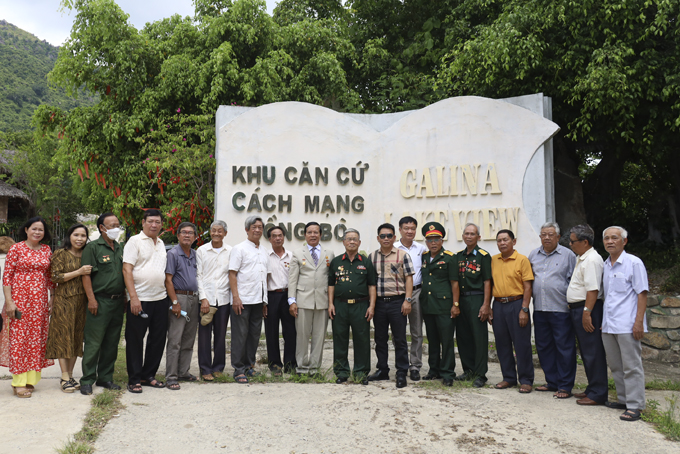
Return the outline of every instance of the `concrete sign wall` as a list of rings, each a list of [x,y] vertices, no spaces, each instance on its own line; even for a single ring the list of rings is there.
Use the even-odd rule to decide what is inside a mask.
[[[226,221],[229,227],[228,244],[235,244],[245,239],[244,222],[249,215],[258,214],[269,224],[283,224],[289,234],[288,245],[293,248],[304,243],[303,225],[312,220],[322,223],[322,241],[339,251],[343,249],[340,240],[345,228],[354,227],[362,233],[362,250],[371,251],[378,247],[375,229],[383,222],[392,222],[396,227],[401,216],[410,215],[418,219],[419,226],[430,220],[438,220],[447,228],[446,248],[455,251],[462,249],[461,233],[466,221],[480,224],[484,248],[496,254],[495,233],[502,228],[511,228],[518,237],[517,249],[526,254],[539,244],[538,233],[541,224],[554,218],[551,138],[560,128],[549,119],[550,100],[539,94],[502,100],[473,97],[450,98],[419,110],[393,114],[369,115],[345,114],[311,104],[294,102],[276,103],[254,108],[220,106],[216,117],[217,139],[216,153],[217,159],[215,218]]]

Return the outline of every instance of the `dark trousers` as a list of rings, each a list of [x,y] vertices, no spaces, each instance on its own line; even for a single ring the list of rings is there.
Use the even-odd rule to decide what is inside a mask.
[[[350,374],[350,369],[348,357],[349,343],[349,332],[351,327],[352,332],[354,356],[354,366],[352,372],[358,380],[370,373],[370,323],[366,319],[366,312],[370,303],[366,301],[350,304],[336,299],[334,304],[335,310],[335,315],[332,321],[334,360],[333,369],[337,378],[348,378]]]
[[[587,397],[599,403],[607,402],[608,396],[608,382],[606,356],[601,336],[601,328],[603,316],[603,304],[601,300],[597,300],[591,314],[592,324],[595,330],[590,334],[583,328],[582,319],[584,307],[569,310],[570,311],[573,327],[577,337],[582,360],[588,381],[588,385],[585,391]]]
[[[156,301],[141,301],[142,309],[149,317],[145,319],[139,315],[133,316],[129,304],[127,310],[125,338],[126,346],[128,381],[130,385],[139,384],[141,380],[153,380],[159,368],[163,355],[166,339],[170,301],[167,297],[162,300]],[[145,352],[144,350],[144,339],[148,329]]]
[[[244,305],[240,315],[232,311],[231,318],[232,322],[231,343],[231,362],[234,369],[234,378],[243,374],[255,364],[256,360],[256,354],[260,336],[262,329],[263,311],[263,303],[258,304]]]
[[[534,325],[535,343],[539,359],[549,388],[571,392],[574,385],[576,370],[576,355],[575,336],[572,324],[570,312],[560,312],[534,311],[533,316]]]
[[[455,321],[447,314],[436,315],[430,314],[423,314],[423,318],[425,325],[428,342],[429,350],[428,358],[429,370],[428,374],[432,376],[439,376],[444,379],[451,380],[455,379],[455,354],[454,345]]]
[[[289,313],[288,296],[287,290],[283,292],[268,292],[268,305],[267,317],[264,321],[269,367],[271,369],[275,366],[283,368],[284,364],[287,368],[295,368],[297,364],[295,356],[296,352],[296,335],[295,318]],[[281,356],[279,338],[279,320],[281,325],[284,342],[284,354],[282,363]]]
[[[460,301],[460,314],[456,319],[456,337],[458,345],[458,350],[464,373],[471,378],[479,378],[486,380],[486,374],[488,370],[488,325],[486,321],[482,322],[479,318],[479,313],[484,301],[484,295],[479,295],[461,296]]]
[[[114,300],[107,298],[96,297],[98,304],[98,308],[96,317],[87,310],[84,332],[84,346],[82,362],[83,375],[80,381],[81,385],[90,385],[96,382],[108,382],[113,381],[113,374],[118,352],[118,348],[125,310],[125,298]]]
[[[524,328],[520,327],[519,320],[523,299],[506,303],[501,303],[495,300],[493,304],[493,320],[492,324],[496,343],[496,348],[504,381],[513,384],[519,383],[533,385],[534,379],[534,372],[531,339],[531,317]],[[517,359],[515,364],[515,354]]]
[[[227,326],[230,314],[231,305],[227,305],[219,306],[210,323],[204,326],[199,323],[198,334],[198,362],[201,375],[206,375],[218,372],[223,372],[226,364],[226,336]]]
[[[409,368],[409,358],[408,345],[406,337],[407,316],[402,314],[401,310],[405,297],[403,296],[387,301],[379,297],[377,299],[373,321],[375,330],[375,349],[377,357],[377,369],[385,372],[389,372],[388,359],[388,348],[389,330],[391,327],[392,335],[392,339],[395,350],[395,366],[397,370],[397,375],[401,375],[406,376]]]

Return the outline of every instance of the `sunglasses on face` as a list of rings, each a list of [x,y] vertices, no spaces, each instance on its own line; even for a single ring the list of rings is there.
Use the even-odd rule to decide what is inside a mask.
[[[388,234],[380,234],[379,237],[381,239],[392,239],[394,236],[394,234],[390,233]]]

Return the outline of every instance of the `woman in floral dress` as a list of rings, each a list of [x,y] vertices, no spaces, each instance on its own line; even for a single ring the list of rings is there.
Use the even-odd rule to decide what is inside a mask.
[[[23,398],[30,397],[35,386],[41,378],[41,370],[53,364],[51,360],[44,358],[49,325],[49,313],[53,296],[54,286],[50,279],[50,268],[51,250],[49,246],[40,242],[52,240],[45,222],[40,216],[29,219],[21,228],[19,235],[20,242],[11,247],[7,255],[3,277],[3,288],[6,302],[5,308],[9,322],[9,361],[0,361],[0,365],[8,367],[13,376],[12,383],[15,395]]]

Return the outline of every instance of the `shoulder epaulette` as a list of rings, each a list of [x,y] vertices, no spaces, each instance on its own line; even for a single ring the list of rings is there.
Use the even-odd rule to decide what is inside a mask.
[[[485,256],[488,255],[488,252],[480,248],[480,249],[477,250],[481,253],[481,254]]]
[[[444,254],[451,256],[455,255],[454,254],[453,252],[446,250],[442,251],[444,252]]]

